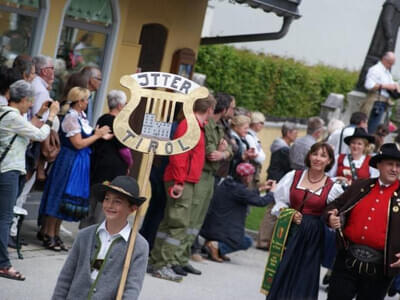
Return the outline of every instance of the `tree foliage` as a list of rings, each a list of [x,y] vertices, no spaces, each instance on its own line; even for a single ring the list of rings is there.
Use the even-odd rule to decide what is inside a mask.
[[[239,50],[233,47],[217,45],[219,46],[200,46],[195,71],[207,74],[207,86],[215,92],[220,91],[234,95],[239,106],[243,106],[251,110],[258,110],[268,115],[280,117],[290,117],[305,118],[319,114],[321,104],[331,92],[345,94],[352,90],[358,78],[358,73],[322,65],[309,66],[304,63],[291,59],[255,53],[245,50]]]

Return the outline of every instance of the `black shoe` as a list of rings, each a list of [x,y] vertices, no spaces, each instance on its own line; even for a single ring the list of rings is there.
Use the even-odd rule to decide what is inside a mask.
[[[392,283],[388,291],[388,296],[390,297],[394,297],[397,293],[397,291],[394,283]]]
[[[66,247],[64,243],[59,236],[56,236],[54,237],[56,242],[62,251],[64,251],[68,252],[68,248]]]
[[[47,239],[46,235],[42,233],[39,231],[38,230],[36,237],[38,240],[43,242]]]
[[[173,267],[172,265],[172,269],[177,275],[186,276],[187,276],[188,273],[186,272],[182,266],[178,265],[174,265]]]
[[[52,237],[46,236],[46,238],[44,242],[43,243],[45,248],[50,250],[58,252],[62,250],[55,239],[55,237]]]
[[[182,267],[185,272],[197,275],[201,275],[203,273],[200,270],[196,269],[190,264],[189,263],[187,264]]]

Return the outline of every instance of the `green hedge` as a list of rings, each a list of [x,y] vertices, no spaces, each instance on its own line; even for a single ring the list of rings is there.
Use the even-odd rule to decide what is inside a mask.
[[[352,90],[358,78],[358,73],[322,65],[312,66],[290,59],[254,53],[246,50],[239,50],[230,46],[200,46],[195,71],[207,75],[207,86],[214,91],[222,91],[235,95],[238,105],[243,106],[251,110],[258,110],[268,115],[280,117],[292,117],[305,118],[315,115],[319,115],[320,105],[331,92],[345,94]]]

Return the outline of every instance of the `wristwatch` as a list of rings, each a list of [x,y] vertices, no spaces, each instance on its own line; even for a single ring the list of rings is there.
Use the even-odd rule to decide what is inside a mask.
[[[53,123],[54,122],[50,120],[46,120],[45,124],[49,125],[49,127],[52,127]]]

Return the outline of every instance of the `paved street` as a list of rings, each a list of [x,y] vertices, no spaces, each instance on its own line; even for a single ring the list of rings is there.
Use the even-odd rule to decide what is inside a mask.
[[[164,300],[238,300],[261,300],[266,298],[259,291],[260,284],[266,260],[266,253],[253,248],[247,251],[241,251],[231,255],[232,262],[220,264],[206,260],[202,263],[193,263],[193,265],[203,271],[203,275],[199,276],[191,275],[185,278],[183,282],[178,283],[157,279],[146,275],[140,299],[145,300],[159,299]],[[0,278],[1,300],[39,300],[50,299],[59,272],[66,257],[66,253],[57,253],[43,249],[35,239],[35,221],[26,221],[24,225],[23,235],[29,244],[23,252],[24,260],[17,260],[16,252],[12,251],[13,264],[28,278],[25,282],[21,282]],[[65,223],[65,227],[75,235],[77,224]],[[63,236],[67,244],[71,244],[73,238],[64,233]],[[326,293],[321,290],[319,299],[326,300]],[[386,299],[399,299],[390,297]]]

